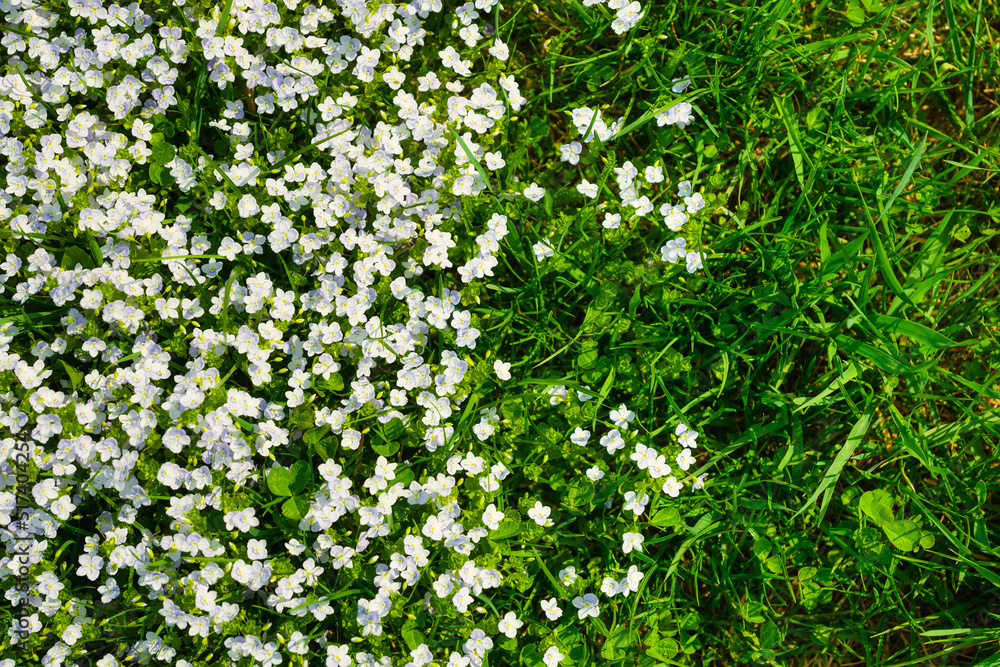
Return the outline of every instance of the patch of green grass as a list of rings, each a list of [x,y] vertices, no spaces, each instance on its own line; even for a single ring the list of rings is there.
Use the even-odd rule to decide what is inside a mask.
[[[648,122],[598,151],[586,150],[579,166],[557,165],[550,186],[592,180],[609,160],[663,160],[672,179],[694,176],[696,185],[721,194],[720,208],[702,221],[701,240],[709,250],[704,278],[646,269],[643,262],[662,241],[652,230],[638,229],[618,245],[591,224],[593,213],[534,212],[522,233],[568,238],[561,260],[539,270],[527,254],[514,272],[525,277],[522,289],[493,292],[485,312],[502,319],[511,358],[546,360],[537,373],[611,389],[607,403],[647,396],[641,416],[652,428],[682,415],[710,438],[709,489],[663,543],[632,622],[673,631],[671,665],[690,659],[706,664],[941,664],[985,659],[995,651],[1000,585],[995,497],[1000,393],[997,344],[998,120],[994,97],[1000,71],[995,9],[986,3],[720,3],[716,4],[652,3],[634,37],[615,38],[603,11],[575,3],[517,4],[513,34],[519,60],[534,76],[526,94],[540,123],[520,137],[531,161],[557,154],[554,147],[572,140],[567,111],[597,105],[612,117],[643,118],[672,98],[670,78],[689,74],[695,82],[687,97],[698,111],[697,123],[680,136]],[[882,493],[893,521],[877,523],[864,511],[874,492]],[[543,294],[539,281],[560,286]],[[923,548],[907,539],[926,535]]]

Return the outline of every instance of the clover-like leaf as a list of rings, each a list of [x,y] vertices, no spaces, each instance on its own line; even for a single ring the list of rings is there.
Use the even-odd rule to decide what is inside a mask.
[[[919,526],[913,522],[908,520],[896,520],[882,527],[893,546],[905,551],[913,551],[921,541],[921,531]]]

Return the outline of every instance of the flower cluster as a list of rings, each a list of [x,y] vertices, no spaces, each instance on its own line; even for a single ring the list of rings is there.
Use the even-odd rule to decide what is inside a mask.
[[[1,290],[24,316],[0,325],[0,523],[7,556],[0,557],[0,580],[25,617],[13,623],[1,645],[34,650],[46,667],[68,664],[105,639],[95,664],[114,667],[127,660],[192,667],[190,638],[209,639],[233,665],[246,657],[266,667],[313,655],[326,665],[482,665],[500,635],[514,642],[524,622],[508,609],[495,618],[476,602],[517,576],[501,542],[525,527],[551,528],[559,511],[538,500],[522,517],[509,502],[517,451],[495,406],[480,406],[484,393],[512,379],[511,367],[483,343],[484,324],[472,309],[482,279],[495,276],[515,208],[484,211],[489,174],[506,166],[500,145],[509,116],[526,104],[515,77],[505,74],[509,50],[490,22],[496,0],[476,0],[449,10],[434,0],[375,5],[346,0],[325,6],[238,0],[221,7],[204,4],[103,5],[99,0],[72,0],[65,11],[50,11],[30,0],[3,4],[7,60],[0,82],[1,220],[7,224]],[[672,472],[663,455],[637,442],[634,414],[624,405],[611,411],[595,452],[587,452],[588,479],[601,481],[609,458],[634,443],[638,468],[655,480]],[[449,651],[433,640],[382,641],[401,634],[412,595],[428,624],[462,648]],[[617,179],[624,205],[644,216],[653,210],[634,182],[639,171],[627,162]],[[599,592],[608,597],[636,592],[644,575],[634,566],[608,575]],[[573,116],[586,140],[611,138],[622,126],[590,112]],[[640,4],[611,1],[618,34],[637,25]],[[683,205],[660,210],[668,227],[705,204],[687,188]],[[157,618],[160,626],[125,644],[132,610]],[[598,594],[584,590],[570,600],[581,620],[601,613]],[[697,433],[677,431],[682,450],[673,461],[686,472]],[[624,511],[640,516],[649,502],[648,494],[628,492]],[[43,310],[59,325],[39,335],[32,317]],[[568,440],[586,448],[591,433],[578,425]],[[538,202],[545,192],[534,184],[514,195]],[[553,406],[571,400],[565,386],[548,393]],[[683,482],[670,475],[662,492],[676,497]],[[663,182],[661,166],[644,169],[646,183]],[[566,657],[551,645],[544,660],[553,665]],[[688,271],[700,266],[700,254],[687,253]],[[28,586],[10,585],[25,570]]]

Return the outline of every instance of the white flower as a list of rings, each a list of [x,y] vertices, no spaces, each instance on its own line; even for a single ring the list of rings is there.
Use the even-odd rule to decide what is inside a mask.
[[[600,444],[606,448],[609,455],[612,455],[619,450],[625,448],[625,442],[617,428],[612,430],[608,433],[601,437]]]
[[[537,202],[545,196],[545,190],[533,182],[523,192],[524,196],[533,202]]]
[[[554,256],[554,249],[544,241],[540,241],[533,246],[533,251],[537,261],[541,262],[544,259]]]
[[[558,576],[559,580],[567,587],[571,586],[578,578],[575,567],[569,566],[559,571]]]
[[[623,553],[628,554],[633,550],[642,551],[642,544],[645,538],[640,533],[625,532],[623,538]]]
[[[598,617],[600,611],[599,609],[597,596],[592,593],[588,593],[581,597],[579,596],[573,600],[573,604],[578,610],[578,618],[581,620],[589,616]]]
[[[511,376],[510,372],[511,364],[500,360],[496,360],[493,365],[493,368],[498,378],[503,381],[511,380]]]
[[[697,461],[691,454],[689,449],[682,449],[680,453],[676,456],[676,461],[681,470],[686,471]]]
[[[562,616],[563,611],[559,608],[556,599],[541,600],[541,607],[549,620],[556,620]]]
[[[621,586],[617,581],[610,577],[604,577],[600,591],[609,597],[613,597],[621,592]]]
[[[684,199],[688,214],[693,214],[705,207],[705,202],[703,197],[700,193],[696,193],[691,196],[685,197]]]
[[[553,525],[553,521],[549,518],[552,511],[551,509],[540,502],[536,502],[533,508],[528,510],[528,516],[540,526],[549,526]]]
[[[499,511],[492,502],[485,510],[482,516],[483,523],[491,530],[497,530],[501,521],[506,517],[505,513]]]
[[[580,193],[589,198],[593,199],[597,197],[599,190],[598,185],[591,183],[584,178],[576,188]]]
[[[633,492],[629,491],[624,494],[625,501],[624,510],[627,511],[632,511],[636,516],[640,515],[644,512],[646,504],[649,502],[649,494],[643,494],[640,496]]]
[[[561,653],[557,647],[553,646],[547,649],[544,654],[543,660],[547,667],[554,667],[566,656]]]
[[[683,447],[692,449],[697,448],[696,440],[700,433],[689,429],[685,424],[679,424],[675,430],[675,435],[678,439],[678,443]]]
[[[702,255],[701,253],[694,251],[690,251],[685,255],[686,265],[686,269],[688,273],[694,273],[703,268]]]
[[[498,630],[510,639],[514,639],[518,630],[525,624],[518,619],[514,612],[508,612],[498,624]]]
[[[672,497],[678,497],[679,493],[683,486],[674,476],[669,476],[662,486],[662,491]]]

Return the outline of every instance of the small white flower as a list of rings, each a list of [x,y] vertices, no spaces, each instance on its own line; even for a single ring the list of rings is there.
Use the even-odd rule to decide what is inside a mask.
[[[662,491],[672,497],[678,497],[679,493],[683,486],[674,476],[669,476],[662,486]]]
[[[518,630],[525,624],[518,619],[514,612],[508,612],[498,624],[498,630],[510,639],[514,639]]]
[[[524,196],[533,202],[537,202],[544,197],[546,191],[536,183],[532,182],[523,192]]]
[[[558,648],[553,646],[548,648],[544,653],[543,660],[547,667],[555,667],[566,656],[560,652]]]
[[[528,516],[540,526],[550,526],[554,524],[550,518],[549,519],[552,509],[537,501],[532,509],[528,510]]]
[[[554,256],[554,249],[544,241],[540,241],[533,246],[533,251],[537,261],[541,262],[544,259]]]
[[[598,185],[591,183],[584,178],[576,188],[579,192],[590,199],[594,199],[597,197],[599,190]]]
[[[588,593],[581,597],[579,596],[573,600],[573,604],[578,610],[578,618],[581,620],[589,616],[598,617],[600,611],[599,609],[597,596],[592,593]]]
[[[493,365],[493,368],[498,378],[503,381],[511,380],[511,376],[510,372],[511,364],[500,360],[496,360]]]
[[[563,612],[558,606],[557,600],[551,598],[548,600],[541,600],[541,607],[549,620],[556,620],[562,616]]]
[[[642,544],[645,538],[640,533],[625,532],[623,538],[623,553],[628,554],[633,550],[642,551]]]
[[[691,454],[689,449],[682,449],[676,458],[677,463],[681,470],[686,471],[697,461]]]

